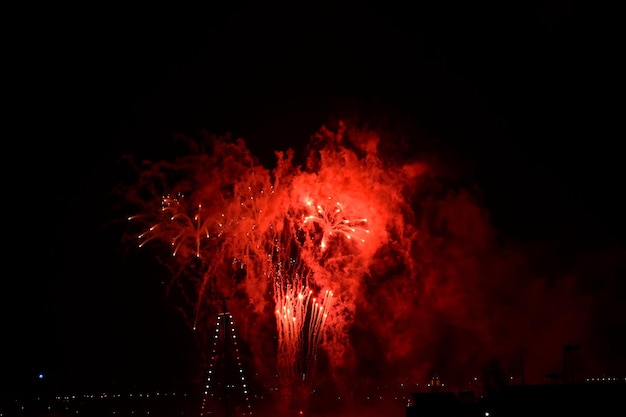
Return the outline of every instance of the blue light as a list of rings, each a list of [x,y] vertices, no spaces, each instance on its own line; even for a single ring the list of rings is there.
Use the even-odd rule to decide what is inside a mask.
[[[43,379],[44,375],[43,374],[39,374],[38,377],[39,379]]]

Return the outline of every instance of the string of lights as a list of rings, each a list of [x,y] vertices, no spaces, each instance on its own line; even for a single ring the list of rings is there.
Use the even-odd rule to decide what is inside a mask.
[[[215,415],[212,408],[222,408],[225,416],[230,416],[230,410],[234,411],[236,416],[247,416],[252,414],[248,387],[239,350],[233,317],[230,313],[226,311],[218,314],[215,326],[215,331],[203,394],[200,416]]]

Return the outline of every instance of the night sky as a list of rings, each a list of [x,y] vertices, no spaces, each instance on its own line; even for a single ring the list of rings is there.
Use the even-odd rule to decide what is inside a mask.
[[[8,254],[3,282],[2,340],[5,348],[0,373],[4,387],[30,387],[40,371],[60,389],[89,386],[186,386],[196,366],[192,338],[176,309],[166,300],[160,282],[166,272],[146,258],[128,260],[122,245],[120,215],[112,190],[129,176],[119,157],[129,153],[140,159],[165,158],[176,134],[192,135],[201,130],[244,138],[252,152],[271,165],[274,149],[301,148],[321,126],[333,120],[354,117],[412,139],[411,151],[432,154],[456,182],[479,191],[501,243],[516,248],[549,288],[565,276],[576,276],[574,293],[590,311],[575,317],[561,316],[564,324],[585,317],[602,346],[586,346],[584,341],[554,338],[545,344],[546,356],[559,363],[563,343],[581,343],[582,352],[604,362],[592,370],[618,376],[626,376],[625,249],[623,127],[617,123],[617,73],[611,26],[600,12],[578,10],[568,1],[545,1],[416,6],[411,9],[387,1],[380,5],[316,3],[296,9],[265,5],[205,7],[202,11],[167,8],[41,11],[26,24],[37,34],[29,49],[20,51],[17,107],[24,110],[19,132],[10,141],[4,164],[19,164],[6,174],[9,187],[6,209]],[[528,297],[526,303],[552,303],[550,297]]]

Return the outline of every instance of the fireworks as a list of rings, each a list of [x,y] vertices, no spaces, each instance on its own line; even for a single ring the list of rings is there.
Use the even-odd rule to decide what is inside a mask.
[[[321,234],[320,247],[322,251],[326,249],[328,245],[328,239],[335,235],[342,235],[349,240],[354,238],[361,242],[365,243],[365,236],[370,231],[365,227],[367,223],[367,219],[348,219],[343,216],[343,209],[342,204],[338,201],[333,205],[329,206],[315,205],[309,200],[306,204],[310,209],[314,207],[313,214],[307,215],[304,219],[304,224],[315,224],[319,226],[321,230]],[[333,197],[328,197],[328,203],[331,203]]]
[[[161,221],[150,227],[148,231],[139,235],[140,247],[144,245],[148,242],[155,239],[168,239],[172,247],[172,255],[175,256],[182,250],[190,250],[193,255],[197,257],[201,257],[202,249],[201,245],[204,239],[209,239],[212,235],[211,226],[215,232],[218,237],[221,233],[222,224],[207,216],[204,216],[205,213],[202,208],[202,204],[198,204],[196,210],[192,212],[184,207],[182,201],[184,197],[181,195],[174,197],[168,196],[162,197]]]
[[[268,303],[272,304],[277,344],[274,373],[279,373],[281,389],[287,389],[297,381],[312,383],[317,358],[321,350],[325,350],[331,365],[341,366],[350,356],[347,334],[359,293],[359,283],[378,248],[385,243],[389,236],[385,219],[398,214],[387,207],[394,207],[395,194],[374,193],[365,199],[362,189],[377,190],[381,181],[394,182],[369,158],[361,158],[340,143],[342,135],[323,130],[316,140],[327,140],[332,151],[323,151],[320,158],[303,169],[294,167],[291,153],[277,153],[277,167],[271,172],[260,165],[249,153],[242,141],[213,138],[207,152],[162,165],[157,163],[149,168],[158,174],[142,176],[166,183],[152,189],[170,188],[187,190],[160,197],[161,209],[158,214],[145,213],[132,219],[142,219],[148,228],[139,237],[141,246],[154,242],[165,242],[171,247],[172,261],[183,267],[185,273],[177,275],[173,281],[185,288],[191,287],[195,328],[204,309],[219,310],[219,300],[226,296],[233,299],[232,307],[243,315],[260,320]],[[252,344],[263,337],[256,334],[257,326],[250,325],[245,333]],[[163,181],[163,171],[178,173],[177,181]],[[255,365],[262,367],[268,362],[258,357]],[[370,218],[377,219],[374,232],[370,228]]]
[[[275,285],[276,318],[277,322],[279,346],[278,357],[278,370],[291,381],[297,376],[305,380],[308,373],[312,373],[314,363],[322,337],[322,333],[331,303],[333,292],[327,289],[323,294],[322,299],[318,301],[313,294],[313,290],[309,289],[303,282],[296,280],[293,284],[289,284],[285,289],[282,282],[277,281]],[[294,368],[294,359],[296,360]]]

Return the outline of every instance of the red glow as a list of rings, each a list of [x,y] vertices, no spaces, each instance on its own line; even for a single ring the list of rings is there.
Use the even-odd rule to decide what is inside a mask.
[[[169,260],[175,271],[168,287],[199,332],[208,330],[225,297],[240,326],[240,337],[251,346],[254,371],[265,386],[278,388],[280,407],[293,411],[320,407],[317,397],[327,394],[329,409],[350,410],[357,394],[377,391],[372,379],[396,383],[405,382],[409,391],[429,378],[433,370],[459,375],[482,366],[493,354],[507,353],[516,364],[521,346],[527,355],[546,350],[547,343],[561,339],[585,334],[585,300],[570,304],[572,287],[539,288],[541,283],[520,287],[533,273],[518,251],[499,247],[487,213],[468,190],[443,188],[425,162],[390,160],[379,151],[379,135],[342,125],[335,131],[324,128],[311,138],[302,167],[295,164],[293,151],[277,152],[275,168],[267,169],[251,154],[243,141],[217,136],[192,145],[192,153],[170,161],[147,162],[142,166],[139,184],[133,191],[133,200],[143,204],[141,213],[131,218],[139,223],[139,245],[163,245],[173,256]],[[548,304],[557,305],[578,324],[572,328],[542,317]],[[464,375],[451,383],[462,386]],[[526,303],[538,295],[540,302]]]
[[[311,139],[307,164],[303,167],[294,166],[291,153],[276,152],[277,164],[273,171],[266,169],[250,154],[243,141],[214,138],[203,144],[207,150],[177,160],[172,163],[158,162],[144,172],[142,186],[162,186],[165,170],[169,175],[184,172],[179,183],[170,183],[166,195],[160,198],[161,209],[133,217],[149,227],[139,235],[139,246],[152,242],[167,243],[182,273],[172,280],[171,286],[182,285],[181,280],[191,281],[194,287],[193,316],[194,327],[203,321],[205,312],[216,310],[222,298],[245,293],[240,315],[263,315],[269,302],[276,313],[277,350],[275,358],[257,357],[257,367],[264,368],[275,362],[281,390],[303,392],[293,386],[314,383],[315,363],[319,348],[324,348],[329,370],[343,370],[352,366],[354,353],[347,334],[355,316],[359,298],[363,297],[363,283],[371,274],[371,265],[381,262],[380,251],[388,252],[390,244],[397,262],[411,266],[409,255],[414,226],[404,222],[407,198],[415,189],[425,166],[415,163],[397,166],[385,164],[377,154],[377,136],[357,134],[342,125],[337,132],[323,129]],[[249,327],[246,338],[253,343],[263,338]],[[304,398],[293,398],[299,404]]]

